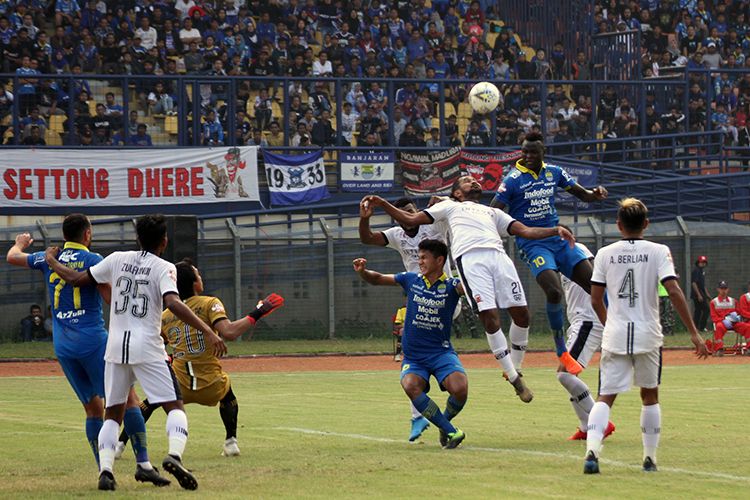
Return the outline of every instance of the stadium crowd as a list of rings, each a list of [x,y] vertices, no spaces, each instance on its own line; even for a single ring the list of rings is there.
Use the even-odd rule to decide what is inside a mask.
[[[736,0],[597,0],[591,20],[594,34],[640,30],[643,78],[658,77],[678,68],[716,68],[716,77],[690,73],[689,116],[683,114],[684,93],[676,92],[662,100],[650,92],[645,103],[634,103],[615,85],[593,96],[586,85],[557,85],[542,103],[539,86],[515,84],[512,80],[591,80],[597,67],[586,52],[568,53],[560,42],[547,54],[543,48],[527,47],[511,25],[503,23],[499,3],[488,0],[121,0],[7,0],[0,2],[0,41],[3,72],[18,74],[17,87],[10,81],[0,82],[0,118],[5,142],[43,146],[51,120],[61,121],[65,145],[152,145],[148,127],[166,128],[162,119],[175,116],[181,99],[190,100],[171,77],[182,74],[262,76],[313,77],[321,80],[290,83],[288,90],[288,117],[281,116],[283,93],[278,80],[242,80],[237,87],[236,139],[238,144],[283,146],[285,124],[290,145],[334,145],[340,128],[344,144],[412,146],[490,146],[492,132],[486,117],[473,116],[465,101],[471,85],[461,79],[496,81],[502,93],[495,130],[497,144],[518,145],[527,133],[544,128],[548,143],[640,135],[642,115],[649,135],[720,128],[732,144],[748,144],[747,119],[750,96],[750,76],[721,72],[725,68],[750,68],[750,2]],[[217,145],[227,142],[227,84],[200,84],[200,137],[192,137],[192,122],[187,123],[192,144]],[[85,74],[163,76],[131,80],[131,89],[123,89],[120,81],[103,88],[86,79]],[[343,87],[341,118],[337,124],[336,97],[329,76],[362,79]],[[444,116],[438,108],[438,83],[408,83],[410,79],[446,80]],[[14,99],[18,104],[21,137],[11,137]],[[387,82],[395,79],[393,117],[389,117]],[[122,90],[130,92],[128,117],[124,115]],[[76,80],[40,78],[40,75],[76,75]],[[598,123],[589,119],[596,108]],[[707,109],[711,107],[710,124],[706,124]]]

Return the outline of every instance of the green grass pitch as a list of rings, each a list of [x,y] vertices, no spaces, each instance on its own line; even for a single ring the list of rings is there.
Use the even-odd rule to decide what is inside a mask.
[[[407,444],[409,407],[399,385],[395,363],[393,372],[234,373],[233,386],[240,403],[240,457],[229,459],[220,456],[224,435],[217,409],[188,405],[190,435],[184,463],[194,470],[200,484],[197,493],[206,498],[645,498],[747,498],[750,479],[747,475],[747,368],[743,365],[665,367],[662,390],[663,425],[658,474],[641,473],[640,404],[636,390],[619,397],[612,415],[618,430],[605,444],[600,476],[582,475],[583,443],[565,441],[577,424],[565,394],[550,369],[527,369],[524,376],[537,395],[529,406],[520,402],[497,370],[469,370],[470,395],[467,407],[455,421],[468,435],[458,450],[441,450],[437,443],[437,431],[431,426],[421,444]],[[96,495],[96,470],[83,433],[83,411],[63,377],[0,377],[0,496],[4,498],[90,497]],[[175,484],[162,490],[133,481],[134,459],[130,450],[115,465],[119,497],[168,497],[189,495]],[[163,412],[159,411],[148,424],[151,460],[159,464],[166,450]],[[595,390],[597,372],[591,369],[583,376]],[[443,406],[445,397],[434,389],[432,395]]]

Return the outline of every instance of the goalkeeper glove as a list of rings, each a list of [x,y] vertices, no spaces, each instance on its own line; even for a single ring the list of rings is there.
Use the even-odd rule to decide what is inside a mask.
[[[284,298],[276,293],[272,293],[263,300],[258,303],[256,307],[247,317],[253,325],[257,320],[269,314],[280,307],[284,305]]]

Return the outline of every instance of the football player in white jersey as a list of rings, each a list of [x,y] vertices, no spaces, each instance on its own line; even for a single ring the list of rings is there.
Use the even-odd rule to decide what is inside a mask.
[[[164,306],[190,326],[202,332],[205,345],[219,356],[226,354],[226,346],[207,324],[196,316],[179,298],[176,282],[176,266],[158,257],[167,246],[167,230],[164,215],[146,215],[137,219],[136,230],[140,251],[115,252],[83,273],[58,262],[56,258],[59,249],[52,247],[47,250],[47,262],[66,282],[75,286],[108,283],[112,288],[109,331],[105,356],[105,421],[99,434],[100,471],[98,489],[114,490],[116,486],[113,470],[119,429],[129,391],[137,379],[151,403],[161,403],[167,415],[166,426],[169,443],[169,451],[161,466],[175,476],[184,489],[197,489],[197,481],[190,471],[182,465],[181,459],[188,438],[188,424],[177,382],[169,365],[161,334],[161,314]]]
[[[400,254],[406,272],[420,273],[419,264],[419,242],[428,239],[435,239],[444,242],[444,236],[433,226],[413,226],[400,225],[392,227],[384,231],[372,232],[369,222],[373,212],[373,207],[365,207],[363,201],[360,206],[359,234],[361,243],[368,245],[385,246],[394,249]],[[409,441],[416,441],[429,426],[429,420],[422,415],[412,404],[411,409],[412,414]],[[395,202],[393,206],[412,213],[418,213],[417,207],[411,199],[403,197]],[[401,361],[401,339],[399,335],[396,342],[396,351],[394,360]],[[446,261],[447,275],[451,275]]]
[[[600,349],[601,345],[603,327],[592,308],[589,294],[580,286],[565,276],[561,274],[561,283],[565,298],[568,324],[566,347],[571,356],[585,369],[589,363],[594,353]],[[580,422],[579,428],[568,440],[586,440],[589,413],[595,402],[586,383],[577,376],[570,373],[560,366],[557,373],[558,380],[570,395],[570,402]],[[577,242],[576,247],[592,261],[594,256],[584,244]],[[603,438],[615,431],[615,425],[609,422]]]
[[[484,327],[489,345],[507,378],[521,400],[528,403],[533,399],[533,394],[524,382],[516,367],[521,361],[514,363],[504,334],[500,325],[500,308],[507,309],[512,319],[510,332],[511,340],[528,338],[529,314],[524,292],[516,270],[510,258],[505,253],[500,236],[519,235],[528,239],[538,239],[559,236],[574,244],[574,239],[570,232],[560,227],[544,228],[531,228],[515,220],[503,211],[480,204],[482,187],[473,176],[467,175],[457,179],[451,188],[451,199],[442,201],[427,209],[414,214],[398,209],[378,196],[367,196],[362,202],[367,206],[382,206],[387,213],[402,225],[411,226],[445,223],[452,250],[466,294]]]
[[[598,399],[591,411],[588,420],[587,449],[584,465],[584,474],[599,473],[599,455],[611,408],[618,394],[629,390],[633,382],[641,388],[642,409],[640,418],[643,446],[643,471],[657,471],[656,451],[659,443],[661,425],[661,413],[658,397],[658,388],[661,373],[663,336],[661,331],[657,285],[660,281],[668,292],[677,312],[689,331],[698,356],[702,358],[708,357],[708,351],[692,320],[684,295],[678,283],[670,251],[667,246],[642,239],[642,235],[649,223],[647,207],[634,197],[620,201],[617,217],[617,226],[624,238],[599,250],[595,258],[592,278],[591,303],[600,321],[604,325],[600,366],[600,387]],[[608,308],[604,302],[605,291],[608,298]]]

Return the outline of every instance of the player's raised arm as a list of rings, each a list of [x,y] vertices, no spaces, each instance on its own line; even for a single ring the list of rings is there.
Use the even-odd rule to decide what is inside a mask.
[[[428,225],[433,223],[432,218],[426,213],[422,211],[415,213],[411,213],[397,208],[382,198],[378,196],[371,195],[364,198],[362,202],[366,208],[381,206],[386,213],[399,223],[411,227],[422,225]]]
[[[14,245],[9,249],[6,256],[6,260],[9,264],[21,267],[28,267],[28,256],[30,255],[24,252],[34,241],[29,233],[21,233],[16,236]]]
[[[608,197],[608,192],[606,188],[600,185],[590,190],[575,182],[567,191],[582,201],[587,202],[601,201]]]
[[[185,304],[180,299],[176,292],[169,292],[163,296],[164,304],[175,316],[190,326],[204,333],[204,338],[209,346],[217,357],[220,357],[227,353],[227,348],[224,342],[213,330],[213,329],[202,320]]]
[[[671,301],[674,307],[683,323],[687,328],[691,336],[691,340],[695,346],[697,354],[699,358],[706,358],[709,354],[703,338],[699,334],[690,314],[686,300],[677,280],[678,279],[668,279],[662,283],[668,292]]]
[[[97,284],[96,283],[88,270],[79,272],[64,265],[57,260],[57,256],[61,248],[53,246],[46,249],[45,255],[45,259],[50,268],[67,283],[74,286],[80,287]]]
[[[359,207],[360,208],[359,231],[360,241],[364,244],[368,245],[383,246],[387,246],[387,241],[382,232],[373,233],[370,227],[369,221],[373,213],[374,206],[367,201],[367,196],[361,200]]]
[[[535,240],[558,236],[562,239],[568,242],[572,249],[575,245],[575,238],[571,232],[561,226],[556,226],[547,228],[539,227],[529,227],[516,220],[512,224],[509,229],[509,233],[512,235],[528,239]]]
[[[284,302],[284,298],[276,293],[272,293],[259,303],[251,313],[244,317],[234,321],[230,321],[226,318],[218,321],[214,324],[214,327],[221,337],[227,340],[234,340],[254,326],[258,320],[283,306]]]
[[[399,286],[399,283],[395,279],[394,275],[384,275],[374,271],[366,269],[367,260],[363,258],[358,258],[353,261],[354,271],[358,273],[361,278],[368,283],[373,285],[390,286]]]

